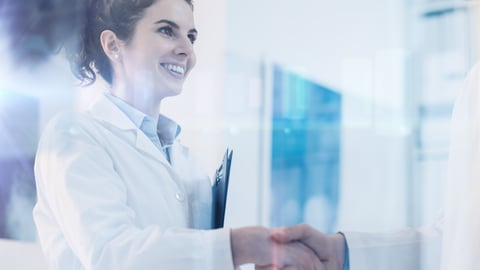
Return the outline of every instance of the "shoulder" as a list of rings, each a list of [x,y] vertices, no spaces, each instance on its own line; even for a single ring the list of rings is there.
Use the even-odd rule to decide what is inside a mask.
[[[79,129],[87,129],[93,125],[94,119],[86,113],[80,112],[63,112],[56,115],[49,121],[44,130],[43,133],[56,132],[73,131]]]
[[[98,163],[111,161],[105,147],[108,145],[108,141],[103,135],[101,129],[94,118],[84,113],[68,113],[61,113],[52,118],[43,131],[38,144],[35,161],[36,172],[45,172],[49,168],[53,170],[59,170],[58,164],[71,164],[74,160],[79,161],[94,160]]]
[[[86,113],[80,112],[62,112],[53,117],[45,127],[42,133],[40,141],[40,145],[48,141],[53,142],[60,143],[58,142],[73,140],[82,138],[87,139],[94,139],[96,133],[98,133],[98,124],[96,120],[92,117]]]

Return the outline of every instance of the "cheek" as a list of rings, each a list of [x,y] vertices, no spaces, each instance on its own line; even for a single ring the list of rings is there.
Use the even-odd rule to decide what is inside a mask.
[[[155,65],[155,58],[151,55],[145,51],[143,52],[138,52],[131,55],[130,61],[125,64],[130,65],[126,68],[131,69],[151,69],[153,65],[154,67]]]
[[[194,52],[190,58],[189,62],[190,68],[191,70],[196,64],[196,56]]]
[[[141,59],[141,55],[136,51],[138,50],[128,50],[123,54],[122,58],[124,64],[127,68],[129,67],[136,66],[140,59]]]

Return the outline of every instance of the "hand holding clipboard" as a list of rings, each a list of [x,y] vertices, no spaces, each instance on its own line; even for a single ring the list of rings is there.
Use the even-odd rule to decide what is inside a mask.
[[[226,205],[228,189],[230,169],[233,151],[227,148],[220,166],[216,171],[214,177],[214,182],[212,188],[212,228],[222,228],[224,224],[224,221]]]

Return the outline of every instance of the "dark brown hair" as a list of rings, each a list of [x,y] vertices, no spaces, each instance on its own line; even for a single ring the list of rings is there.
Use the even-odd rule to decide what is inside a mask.
[[[78,40],[73,40],[66,48],[67,56],[70,62],[73,74],[85,85],[95,83],[97,71],[108,83],[112,84],[112,68],[109,60],[104,52],[100,42],[100,35],[103,31],[108,29],[113,31],[120,40],[128,41],[132,38],[136,24],[141,19],[144,14],[145,10],[158,0],[81,0],[87,3],[84,19]],[[193,8],[192,0],[183,0],[185,1]]]

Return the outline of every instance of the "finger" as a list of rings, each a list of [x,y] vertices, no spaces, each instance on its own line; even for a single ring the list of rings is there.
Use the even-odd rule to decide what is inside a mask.
[[[278,244],[273,244],[272,249],[272,259],[270,263],[272,265],[276,266],[277,268],[281,268],[280,266],[284,267],[283,266],[285,265],[285,259],[287,255],[286,252],[284,245]]]
[[[301,268],[305,270],[319,270],[324,269],[323,263],[320,260],[316,255],[315,253],[310,250],[308,250],[305,255],[308,258],[300,263],[301,267]]]
[[[273,265],[271,265],[261,266],[255,265],[255,270],[278,270],[278,268]]]
[[[285,245],[286,251],[288,255],[285,259],[286,265],[295,266],[296,269],[305,270],[321,270],[326,268],[323,263],[314,251],[300,242],[291,242],[293,243]]]
[[[300,224],[298,225],[294,225],[294,226],[277,229],[273,230],[272,235],[272,239],[280,243],[288,243],[288,242],[301,240],[307,237],[308,237],[309,227],[308,225],[304,224]]]
[[[312,250],[311,247],[300,242],[298,242],[298,244],[308,258],[304,263],[304,269],[318,270],[322,270],[326,269],[326,267],[324,263],[318,255],[315,250]]]

